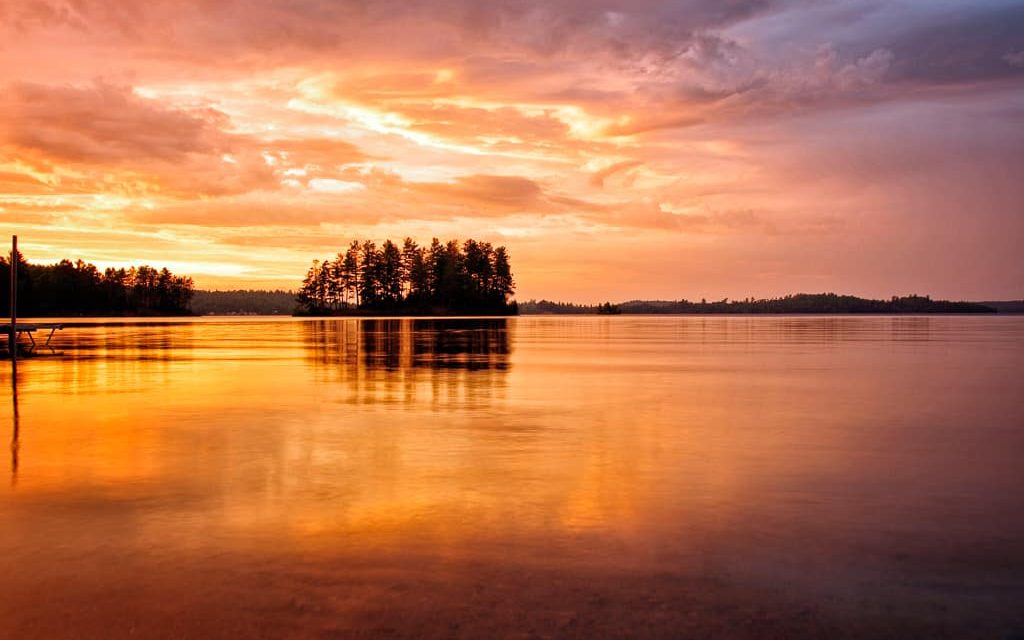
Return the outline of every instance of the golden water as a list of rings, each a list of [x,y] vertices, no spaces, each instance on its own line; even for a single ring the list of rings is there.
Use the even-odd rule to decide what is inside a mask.
[[[7,481],[0,485],[0,637],[665,637],[864,636],[1004,637],[1024,629],[1024,441],[1024,317],[643,317],[615,316],[456,320],[200,319],[182,322],[102,322],[65,329],[54,338],[64,357],[20,361],[16,386],[4,367],[0,419],[12,437]]]

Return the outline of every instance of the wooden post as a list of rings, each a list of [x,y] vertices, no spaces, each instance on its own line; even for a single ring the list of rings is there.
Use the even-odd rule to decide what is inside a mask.
[[[17,357],[17,333],[16,329],[17,313],[16,309],[17,301],[17,273],[18,261],[17,236],[13,234],[10,267],[10,316],[9,348],[13,364],[16,365]]]

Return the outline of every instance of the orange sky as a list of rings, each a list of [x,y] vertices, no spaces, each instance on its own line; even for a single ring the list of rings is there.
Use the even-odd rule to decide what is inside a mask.
[[[193,275],[201,288],[296,287],[312,258],[329,256],[355,239],[473,237],[508,246],[522,299],[722,298],[832,290],[874,296],[917,292],[959,299],[1024,297],[1024,178],[1024,8],[1016,2],[740,0],[425,1],[0,0],[0,234],[18,233],[24,254],[34,263],[80,257],[102,267],[144,262]]]

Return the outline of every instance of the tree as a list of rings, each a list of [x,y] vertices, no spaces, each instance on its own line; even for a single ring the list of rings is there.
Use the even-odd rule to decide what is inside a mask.
[[[308,312],[315,313],[322,311],[318,294],[320,264],[319,260],[314,259],[312,265],[307,272],[296,298],[297,303]]]
[[[320,308],[324,310],[330,310],[332,304],[331,295],[332,286],[331,279],[332,269],[329,261],[324,261],[321,265],[317,273],[317,278],[316,291]]]
[[[380,301],[380,255],[374,242],[366,239],[361,246],[361,276],[360,289],[361,305],[367,307],[376,307]]]
[[[416,242],[411,237],[405,237],[401,254],[401,277],[403,284],[403,294],[406,299],[412,298],[415,294],[414,292],[417,272],[422,264],[422,252]]]
[[[353,299],[356,309],[368,311],[427,313],[512,313],[517,308],[507,299],[515,290],[508,255],[504,247],[494,249],[490,243],[470,239],[461,244],[455,239],[442,244],[436,237],[426,250],[410,238],[405,238],[401,250],[392,240],[385,240],[379,249],[372,240],[353,241],[344,254],[338,253],[333,261],[314,261],[303,282],[297,298],[300,309],[308,313],[328,313],[351,308],[348,300]]]
[[[421,304],[429,299],[431,289],[432,273],[425,256],[425,250],[421,247],[417,247],[412,259],[411,269],[409,276],[409,301],[414,304]]]
[[[478,297],[485,296],[489,291],[492,283],[493,275],[492,255],[493,251],[489,243],[480,243],[470,239],[463,244],[464,254],[464,261],[469,287],[473,296]]]
[[[352,299],[358,306],[360,299],[359,295],[360,283],[360,258],[359,260],[360,246],[358,241],[353,241],[345,252],[343,263],[344,284],[346,291],[346,299]]]
[[[103,277],[103,296],[106,308],[114,312],[120,312],[125,311],[128,307],[127,287],[128,285],[128,273],[124,268],[116,269],[110,267],[105,270]]]
[[[504,246],[495,248],[494,257],[493,276],[492,293],[504,302],[510,296],[514,293],[515,285],[511,269],[510,259]]]
[[[330,262],[330,268],[329,287],[332,309],[339,309],[345,304],[344,278],[343,277],[344,259],[342,253],[337,253],[333,261]]]
[[[379,272],[380,276],[380,297],[385,304],[393,306],[402,301],[402,268],[401,253],[396,245],[390,240],[386,240],[382,247],[380,254]]]

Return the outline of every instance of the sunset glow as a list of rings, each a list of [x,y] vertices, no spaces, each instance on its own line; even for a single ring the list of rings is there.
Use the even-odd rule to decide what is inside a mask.
[[[32,263],[81,258],[102,267],[147,263],[194,276],[198,288],[296,288],[312,259],[332,256],[354,239],[472,237],[507,246],[514,259],[519,299],[737,298],[827,290],[870,296],[916,293],[959,299],[1020,298],[1024,273],[1019,246],[1024,234],[1024,8],[1017,2],[799,1],[672,2],[653,0],[470,2],[462,0],[371,2],[156,0],[0,0],[0,234],[19,234],[21,250]]]

